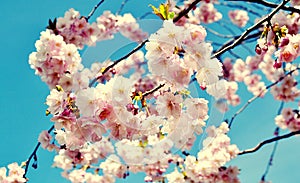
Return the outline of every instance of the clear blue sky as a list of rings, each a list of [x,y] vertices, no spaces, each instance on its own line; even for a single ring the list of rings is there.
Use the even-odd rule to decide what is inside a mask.
[[[0,105],[1,124],[0,131],[0,144],[1,148],[0,155],[0,167],[5,166],[10,163],[15,161],[19,163],[26,160],[36,144],[37,138],[40,131],[48,129],[52,124],[45,115],[46,106],[44,105],[45,99],[49,92],[48,88],[30,68],[28,64],[28,55],[35,50],[34,43],[39,37],[40,32],[45,29],[49,18],[63,16],[64,12],[70,8],[74,8],[79,11],[83,15],[87,15],[93,7],[99,1],[93,0],[86,1],[80,0],[34,0],[28,1],[23,0],[19,1],[3,1],[0,7],[1,27],[0,31],[1,39],[1,57],[2,69],[0,75],[1,90]],[[242,115],[237,117],[233,126],[229,134],[232,138],[232,142],[237,144],[241,150],[253,147],[261,140],[271,137],[275,127],[274,120],[274,116],[279,106],[279,102],[273,102],[272,96],[268,95],[262,100],[260,99],[254,102]],[[300,159],[300,139],[296,137],[279,142],[278,150],[267,178],[274,183],[295,183],[300,181],[299,167]],[[267,145],[259,151],[253,154],[239,157],[230,163],[234,165],[238,165],[241,170],[240,180],[244,183],[249,183],[258,182],[265,169],[273,145]],[[60,176],[61,170],[52,168],[51,167],[54,154],[41,149],[38,152],[38,170],[30,169],[28,175],[31,183],[49,182],[69,182]],[[148,4],[158,4],[155,0],[143,1],[129,0],[128,6],[125,6],[124,12],[131,12],[135,15],[140,16],[143,11],[149,11]],[[114,11],[118,9],[120,1],[110,0],[105,3],[96,13],[95,17],[105,9],[110,9]],[[119,182],[142,182],[143,178],[133,176]],[[242,91],[243,97],[242,103],[245,103],[247,99],[252,96]],[[230,117],[230,114],[225,115]],[[216,123],[212,121],[209,123]]]

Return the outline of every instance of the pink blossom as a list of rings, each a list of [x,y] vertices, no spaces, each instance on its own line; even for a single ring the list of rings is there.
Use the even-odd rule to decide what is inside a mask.
[[[196,17],[201,21],[199,22],[208,23],[212,23],[217,21],[221,19],[222,19],[222,14],[215,9],[213,4],[212,3],[208,3],[204,2],[199,6],[201,7],[196,8],[194,12]]]
[[[137,42],[141,42],[148,37],[147,33],[142,31],[136,21],[136,20],[131,14],[127,13],[122,16],[118,16],[117,19],[117,26],[119,27],[120,33],[126,37],[130,38],[132,40]]]
[[[80,16],[79,12],[74,10],[75,9],[71,9],[65,13],[64,17],[61,17],[57,19],[57,26],[55,31],[53,32],[57,31],[59,35],[63,36],[66,43],[71,44],[71,43],[77,46],[77,48],[82,49],[84,49],[83,48],[85,44],[90,46],[94,45],[97,40],[96,34],[97,35],[99,31],[95,23],[92,24],[92,25],[87,22],[86,18]]]
[[[228,86],[227,91],[226,98],[228,101],[228,103],[234,106],[239,104],[240,103],[240,99],[238,95],[236,93],[238,89],[238,84],[236,82],[232,81],[230,82],[228,82],[227,85]]]
[[[281,128],[284,129],[289,129],[291,131],[295,131],[300,130],[300,120],[298,115],[296,111],[295,113],[291,108],[284,108],[281,113],[281,114],[276,116],[275,119],[275,124]]]
[[[44,130],[46,131],[42,131],[39,136],[38,141],[39,142],[40,142],[42,147],[45,149],[49,150],[49,151],[53,150],[54,147],[55,149],[55,145],[50,143],[52,139],[52,136],[47,132],[49,131]]]
[[[227,87],[227,81],[223,79],[221,80],[220,80],[213,84],[207,86],[207,93],[213,96],[217,99],[221,98],[225,98]]]
[[[66,105],[64,101],[67,96],[65,92],[63,91],[59,91],[56,89],[52,89],[50,93],[47,97],[46,100],[46,104],[49,106],[48,109],[49,112],[54,115],[61,113],[65,109]]]
[[[71,182],[82,183],[85,181],[85,177],[86,171],[85,171],[81,169],[76,169],[72,170],[68,175],[68,178]]]
[[[246,65],[244,61],[240,59],[237,59],[233,66],[234,73],[235,79],[235,81],[243,81],[244,78],[250,74],[250,72]]]
[[[157,106],[157,110],[160,115],[168,117],[174,116],[173,117],[177,118],[179,117],[181,113],[181,109],[180,104],[182,101],[182,97],[179,95],[175,95],[169,92],[167,92],[162,95],[158,97],[156,102]]]
[[[232,22],[236,25],[240,27],[244,27],[247,23],[249,19],[249,17],[246,11],[242,10],[235,10],[233,11],[229,11],[228,14],[229,17]]]
[[[24,183],[28,181],[23,177],[25,173],[25,169],[24,169],[15,162],[13,163],[12,163],[7,166],[9,171],[7,176],[7,169],[5,167],[1,167],[0,170],[0,181],[4,183],[10,183],[14,182],[19,183]]]
[[[173,183],[184,183],[185,181],[183,173],[178,172],[178,169],[176,168],[175,167],[174,171],[168,174],[166,174],[166,178],[168,179],[168,182]]]
[[[125,165],[122,165],[119,158],[115,155],[110,155],[105,161],[100,164],[100,168],[102,169],[104,174],[107,175],[111,175],[115,176],[119,178],[123,178],[124,172],[125,174],[126,169]]]
[[[287,101],[294,101],[295,99],[296,98],[300,96],[300,92],[295,86],[297,83],[295,79],[293,77],[289,76],[283,79],[281,86],[274,86],[271,90],[271,92],[276,100]]]
[[[216,83],[219,79],[219,76],[222,76],[222,64],[216,59],[212,59],[206,63],[206,65],[198,70],[196,76],[197,80],[200,85],[208,85]]]
[[[58,152],[60,153],[54,157],[54,161],[53,165],[54,167],[58,167],[64,170],[69,170],[73,168],[73,161],[68,155],[67,157],[66,150],[62,149]]]
[[[48,30],[47,30],[43,32],[42,31],[40,39],[35,44],[37,51],[30,54],[29,59],[29,63],[32,69],[36,70],[35,74],[41,76],[41,79],[48,84],[50,88],[54,88],[58,84],[60,79],[66,73],[73,74],[82,69],[81,60],[80,56],[76,47],[72,44],[67,44],[63,41],[63,37],[59,35],[54,35]]]
[[[187,114],[193,119],[197,119],[206,120],[208,117],[208,101],[202,98],[187,98],[184,102],[184,104],[186,107]]]

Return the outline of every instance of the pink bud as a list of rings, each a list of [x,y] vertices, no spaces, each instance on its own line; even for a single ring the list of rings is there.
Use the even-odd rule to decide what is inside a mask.
[[[255,52],[259,55],[263,52],[262,51],[259,45],[257,44],[255,48]]]
[[[289,38],[288,37],[284,37],[281,41],[280,43],[280,47],[283,47],[289,44]]]
[[[268,50],[268,46],[269,45],[265,44],[262,49],[262,51],[267,52]]]
[[[116,73],[116,71],[113,67],[110,71],[111,73],[115,75]]]
[[[201,85],[200,87],[202,90],[206,90],[206,86],[204,85],[205,86]]]
[[[275,61],[275,63],[273,65],[274,68],[277,69],[281,68],[282,64],[282,62]]]

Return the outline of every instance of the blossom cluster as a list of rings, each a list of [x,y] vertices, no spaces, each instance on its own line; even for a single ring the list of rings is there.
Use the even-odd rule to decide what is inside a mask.
[[[248,13],[246,11],[242,10],[236,10],[232,11],[229,11],[228,15],[231,21],[236,25],[240,27],[244,27],[247,23],[249,19]]]
[[[219,76],[222,76],[222,64],[216,59],[210,59],[212,48],[210,44],[203,41],[205,39],[206,31],[199,25],[197,30],[194,26],[184,28],[186,27],[177,26],[170,21],[164,21],[163,27],[154,34],[149,37],[149,42],[146,43],[146,48],[147,52],[145,56],[148,62],[149,71],[154,75],[173,84],[175,89],[179,90],[188,86],[190,79],[194,72],[197,72],[196,77],[199,84],[204,87],[215,83],[219,80]]]
[[[96,41],[99,41],[108,39],[112,39],[115,33],[119,32],[132,40],[139,42],[143,41],[147,37],[147,33],[143,32],[142,31],[137,23],[135,18],[131,14],[127,13],[122,16],[113,14],[109,11],[105,11],[102,15],[98,17],[96,22],[89,24],[87,18],[81,16],[79,12],[74,10],[73,8],[66,12],[64,17],[57,18],[57,25],[55,29],[54,28],[54,33],[61,35],[66,43],[71,43],[77,46],[77,48],[82,49],[86,45],[90,46],[95,45]]]
[[[276,116],[275,119],[275,121],[276,125],[283,129],[289,129],[291,131],[295,131],[300,130],[300,123],[299,112],[298,110],[294,110],[291,108],[284,108],[281,113],[281,114]]]
[[[239,169],[235,166],[224,167],[227,163],[239,154],[237,146],[231,143],[228,135],[229,127],[224,121],[219,127],[213,126],[206,128],[207,137],[203,142],[203,148],[195,155],[187,153],[184,158],[176,152],[189,152],[202,132],[209,117],[209,104],[206,99],[192,96],[189,90],[190,84],[195,81],[208,94],[215,98],[217,108],[224,112],[229,109],[228,105],[237,106],[241,100],[237,92],[240,83],[244,83],[249,91],[255,96],[263,97],[268,90],[259,69],[269,81],[282,83],[271,88],[271,92],[275,99],[286,102],[295,100],[300,95],[295,78],[297,71],[287,75],[285,74],[297,68],[291,64],[299,55],[299,36],[292,33],[299,31],[299,14],[277,14],[271,22],[273,27],[266,26],[256,48],[257,55],[250,56],[245,59],[239,58],[233,61],[229,58],[221,60],[214,57],[212,44],[206,41],[207,31],[200,23],[212,23],[222,19],[222,15],[215,7],[217,0],[205,0],[177,22],[166,17],[161,28],[149,37],[145,44],[145,51],[135,51],[122,60],[114,63],[110,60],[93,63],[89,69],[82,65],[79,50],[87,46],[95,45],[97,41],[112,39],[117,32],[136,42],[142,42],[149,36],[141,30],[132,14],[116,15],[109,11],[105,11],[93,23],[89,23],[89,18],[80,15],[78,11],[71,9],[51,24],[47,30],[42,32],[40,38],[35,45],[37,50],[28,57],[30,66],[50,88],[50,94],[46,97],[47,114],[52,116],[51,120],[54,124],[54,132],[42,131],[38,140],[43,148],[56,153],[53,166],[63,169],[63,176],[73,182],[115,182],[117,178],[126,178],[130,173],[145,172],[145,182],[169,181],[167,182],[225,182],[238,183]],[[288,108],[275,118],[277,126],[288,128],[292,131],[299,130],[298,113]],[[7,177],[5,168],[1,168],[0,180],[13,180],[19,182],[25,182],[23,169],[14,164],[8,167],[10,171]],[[236,9],[228,14],[233,24],[242,27],[246,26],[249,19],[246,11]],[[175,15],[195,2],[190,0],[177,7],[176,1],[168,1],[163,13],[175,12]]]
[[[7,175],[7,169],[5,167],[1,167],[0,170],[0,182],[3,183],[13,183],[11,182],[22,183],[27,182],[27,178],[26,180],[23,176],[25,174],[25,170],[20,166],[16,163],[12,163],[7,166],[9,170]]]
[[[170,174],[175,177],[167,176],[170,182],[183,182],[187,181],[192,182],[227,182],[238,183],[239,181],[237,177],[239,170],[235,167],[223,167],[229,160],[235,157],[239,151],[236,145],[230,145],[230,138],[225,134],[229,131],[227,123],[223,123],[217,128],[213,126],[207,129],[208,136],[203,142],[203,149],[197,153],[197,157],[191,155],[187,156],[184,162],[183,167],[185,178],[179,174],[177,170]]]
[[[39,75],[43,81],[47,83],[50,88],[54,88],[55,85],[62,84],[63,77],[66,73],[72,75],[74,74],[83,68],[81,62],[81,58],[75,45],[73,44],[68,44],[64,41],[62,36],[58,35],[52,34],[50,30],[47,30],[41,33],[40,40],[37,41],[35,45],[37,52],[30,53],[29,59],[29,63],[31,66],[31,68],[35,70],[35,74]]]

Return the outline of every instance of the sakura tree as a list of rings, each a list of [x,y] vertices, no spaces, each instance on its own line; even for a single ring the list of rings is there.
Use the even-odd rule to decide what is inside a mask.
[[[123,13],[123,9],[130,0],[125,0],[115,5],[121,8],[115,12],[107,10],[97,13],[103,3],[112,3],[102,0],[91,10],[90,15],[84,15],[72,8],[66,11],[64,16],[52,19],[35,44],[36,50],[29,55],[29,65],[49,88],[49,94],[45,99],[47,107],[46,114],[51,116],[51,128],[40,133],[37,146],[25,162],[13,163],[0,169],[0,181],[4,183],[13,182],[27,182],[31,178],[26,176],[30,167],[37,168],[38,149],[41,147],[56,154],[52,165],[61,169],[63,177],[73,182],[114,182],[120,179],[125,179],[135,173],[145,173],[144,182],[201,182],[205,183],[224,182],[232,183],[239,182],[239,174],[248,173],[240,170],[238,165],[227,165],[231,160],[250,153],[255,153],[267,144],[274,143],[274,150],[270,156],[266,171],[258,181],[267,183],[267,174],[275,154],[278,141],[300,134],[300,124],[298,99],[300,95],[297,78],[299,67],[296,60],[300,54],[300,35],[298,34],[300,26],[300,0],[283,0],[274,2],[250,0],[221,1],[215,0],[198,0],[155,2],[149,3],[148,12],[135,18],[129,11]],[[236,118],[256,100],[263,100],[267,94],[272,94],[274,100],[280,101],[278,112],[274,116],[274,122],[277,126],[273,137],[261,140],[255,148],[239,149],[239,145],[231,142],[229,133],[237,122]],[[83,54],[86,49],[104,41],[115,39],[120,34],[138,45],[117,59],[95,60],[90,67],[85,66]],[[138,24],[149,17],[157,20],[161,25],[155,32],[150,34]],[[226,117],[214,123],[208,122],[217,114],[210,111],[216,108],[223,114],[230,113],[231,117]],[[246,87],[252,98],[245,98],[239,92],[239,87]],[[280,129],[289,131],[284,134],[280,134]],[[98,17],[92,22],[91,17]]]

